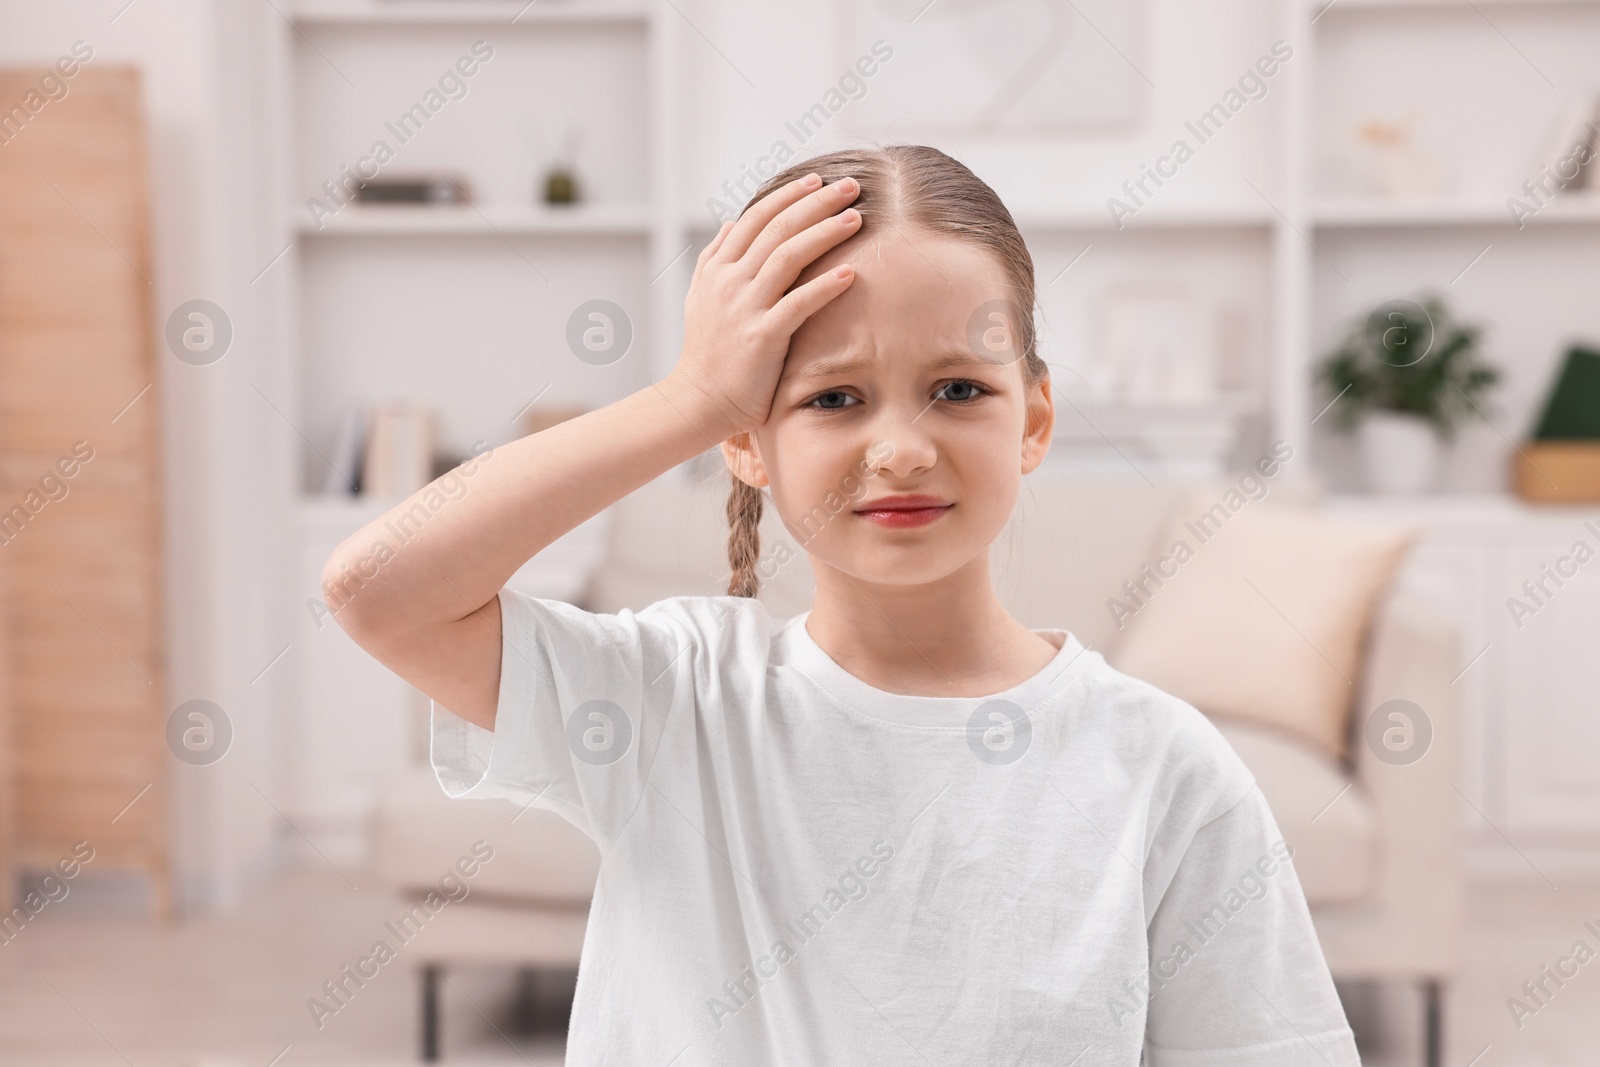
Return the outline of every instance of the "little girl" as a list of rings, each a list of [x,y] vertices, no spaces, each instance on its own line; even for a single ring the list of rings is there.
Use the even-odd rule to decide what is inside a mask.
[[[1005,611],[991,585],[988,548],[1011,518],[1022,479],[1045,459],[1054,421],[1046,366],[1036,351],[1033,262],[1010,214],[992,190],[963,165],[931,147],[898,145],[823,155],[774,176],[700,254],[687,297],[684,351],[668,377],[615,403],[480,456],[466,494],[452,500],[368,580],[349,571],[409,501],[346,541],[330,559],[324,582],[344,605],[336,618],[365,649],[432,698],[432,765],[450,797],[502,797],[555,810],[593,837],[604,857],[590,912],[567,1045],[568,1065],[881,1065],[886,1064],[1344,1067],[1360,1063],[1285,845],[1250,771],[1194,707],[1113,669],[1064,629],[1030,630]],[[579,523],[716,444],[732,473],[729,595],[672,597],[639,610],[600,615],[503,589],[519,566]],[[809,557],[817,589],[809,612],[775,620],[756,597],[759,517],[767,498]]]

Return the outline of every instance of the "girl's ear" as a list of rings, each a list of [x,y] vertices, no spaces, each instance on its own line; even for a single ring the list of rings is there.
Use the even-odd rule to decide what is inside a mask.
[[[726,464],[735,477],[756,488],[765,488],[770,484],[761,458],[758,446],[752,434],[744,431],[724,441],[720,445]]]
[[[1031,473],[1042,463],[1048,453],[1053,434],[1055,413],[1049,378],[1045,377],[1037,388],[1029,390],[1026,412],[1026,420],[1021,452],[1023,474]]]

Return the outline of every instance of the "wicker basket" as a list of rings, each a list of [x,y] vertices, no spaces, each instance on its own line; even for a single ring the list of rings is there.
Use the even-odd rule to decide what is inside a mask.
[[[1540,503],[1600,503],[1600,440],[1525,442],[1513,460],[1513,478],[1515,493],[1524,500]]]

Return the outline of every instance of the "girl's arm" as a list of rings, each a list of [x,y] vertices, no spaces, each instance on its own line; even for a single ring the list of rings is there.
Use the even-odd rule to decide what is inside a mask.
[[[323,574],[324,595],[339,624],[370,654],[461,718],[488,729],[495,725],[502,643],[497,593],[524,563],[564,534],[674,466],[766,421],[792,333],[808,316],[847,288],[854,274],[829,272],[789,291],[804,266],[858,230],[858,213],[837,214],[859,190],[850,179],[820,188],[802,178],[750,206],[736,223],[726,223],[699,257],[686,301],[685,342],[678,365],[661,381],[610,405],[499,448],[476,462],[469,478],[448,474],[346,539],[330,556]],[[430,491],[447,500],[434,511],[421,503]],[[420,504],[429,518],[422,525],[406,518]],[[391,531],[407,530],[403,543]]]

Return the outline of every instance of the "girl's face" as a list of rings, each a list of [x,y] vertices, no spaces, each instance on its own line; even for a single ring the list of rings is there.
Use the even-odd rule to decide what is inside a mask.
[[[799,278],[802,283],[846,261],[857,274],[850,288],[811,317],[794,333],[768,421],[753,433],[753,451],[738,437],[723,446],[730,463],[754,485],[771,485],[773,502],[792,537],[816,561],[868,583],[920,585],[942,578],[985,555],[1012,515],[1022,475],[1036,469],[1048,450],[1054,418],[1048,387],[1026,388],[1020,354],[1012,348],[1007,279],[992,253],[970,242],[918,231],[889,231],[840,245],[810,265]],[[926,494],[949,506],[921,525],[891,525],[863,515],[865,505],[899,494]]]

